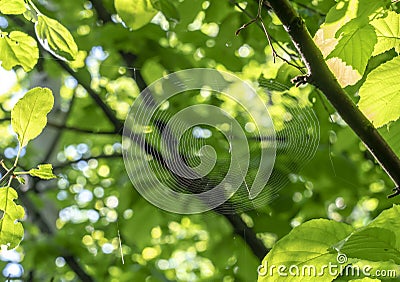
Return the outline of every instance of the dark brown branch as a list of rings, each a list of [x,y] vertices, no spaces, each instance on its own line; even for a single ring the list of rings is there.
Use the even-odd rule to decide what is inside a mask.
[[[111,16],[108,12],[104,7],[101,0],[91,0],[90,2],[92,3],[93,7],[96,12],[99,19],[104,23],[112,22],[111,21]]]
[[[288,0],[269,0],[269,3],[291,37],[292,41],[298,50],[308,70],[308,80],[323,92],[327,98],[344,120],[352,129],[364,143],[369,150],[398,187],[400,186],[400,160],[387,143],[372,124],[357,107],[339,84],[337,80],[328,67],[321,52],[314,42],[303,21],[291,5]]]
[[[255,256],[262,262],[263,259],[269,251],[265,246],[263,242],[256,236],[254,230],[246,225],[246,224],[239,215],[235,214],[225,214],[225,218],[230,222],[234,229],[234,233],[240,236],[246,243],[251,249]]]
[[[75,71],[70,68],[67,63],[61,60],[56,60],[57,63],[67,72],[72,76],[76,78],[78,74],[80,79],[79,84],[85,88],[89,95],[94,101],[102,110],[108,119],[113,125],[116,132],[120,131],[123,126],[123,122],[118,119],[113,111],[90,86],[90,75],[87,70],[83,70]]]
[[[117,135],[121,134],[119,132],[111,131],[105,131],[101,130],[97,131],[95,130],[84,129],[72,126],[69,126],[48,121],[47,124],[49,126],[54,128],[63,130],[72,131],[80,133],[92,134],[101,135]],[[9,116],[8,118],[4,118],[0,119],[0,122],[9,121],[12,119]]]
[[[19,193],[21,201],[26,208],[30,216],[29,216],[36,224],[39,228],[42,233],[52,235],[54,234],[54,232],[48,223],[41,214],[40,210],[36,206],[28,197],[25,193]],[[92,282],[95,280],[89,275],[88,275],[80,265],[75,257],[66,250],[61,250],[62,256],[65,260],[68,265],[75,273],[81,281],[86,282]]]
[[[56,124],[57,123],[48,122],[47,124],[52,127],[55,128],[63,130],[73,131],[75,132],[88,134],[105,135],[114,135],[119,134],[118,132],[114,131],[106,131],[100,130],[98,131],[94,130],[84,129],[76,127],[64,125]]]

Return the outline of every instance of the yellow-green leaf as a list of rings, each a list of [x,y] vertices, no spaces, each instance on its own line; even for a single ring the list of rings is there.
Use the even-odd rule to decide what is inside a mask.
[[[157,13],[158,11],[152,4],[151,0],[115,0],[114,3],[117,12],[126,25],[128,27],[134,30],[138,29],[148,24]]]
[[[66,60],[75,60],[78,53],[78,48],[71,34],[62,24],[55,20],[43,15],[39,15],[35,27],[36,34],[39,41],[44,48],[55,56],[61,59]]]
[[[397,53],[400,53],[400,15],[392,11],[389,11],[387,17],[380,19],[375,20],[370,23],[374,26],[378,41],[374,48],[373,56],[377,55],[394,48]]]
[[[0,13],[5,14],[15,14],[15,15],[24,13],[26,11],[26,7],[24,1],[22,0],[0,0]]]
[[[20,184],[25,184],[25,179],[24,178],[19,176],[15,176],[15,177]]]
[[[13,31],[10,33],[0,31],[0,58],[2,67],[7,70],[11,70],[14,66],[21,65],[26,72],[32,70],[36,64],[39,56],[39,53],[36,40],[24,33],[19,31]]]
[[[384,0],[371,1],[365,4],[366,0],[347,0],[349,1],[340,0],[336,5],[331,8],[326,16],[325,21],[316,33],[314,37],[314,41],[321,51],[326,60],[328,65],[337,78],[342,87],[356,84],[362,77],[376,41],[376,36],[372,27],[368,24],[371,18],[375,17],[390,1]]]
[[[20,99],[14,107],[11,113],[11,121],[13,130],[17,133],[21,148],[27,145],[29,141],[37,137],[41,133],[47,122],[47,115],[53,107],[54,99],[50,89],[37,87],[32,89],[26,93],[24,97]]]
[[[24,232],[22,224],[18,221],[23,218],[24,214],[24,210],[22,206],[15,204],[14,200],[18,198],[18,194],[13,188],[9,187],[0,188],[0,209],[2,212],[2,216],[0,220],[0,245],[5,245],[8,249],[12,249],[18,246],[21,241],[23,237]]]
[[[386,126],[379,128],[379,132],[385,139],[388,143],[389,145],[398,156],[400,156],[400,120],[397,120],[397,121],[390,123]],[[400,245],[400,240],[399,243]]]
[[[359,101],[358,105],[360,109],[369,119],[373,123],[375,127],[380,127],[390,122],[396,120],[400,117],[400,113],[398,105],[400,104],[400,86],[399,82],[400,70],[400,57],[395,57],[395,58],[381,65],[369,73],[366,80],[359,90],[360,101]]]
[[[309,276],[305,273],[302,273],[298,276],[285,276],[284,280],[278,275],[276,266],[284,265],[288,270],[292,265],[296,266],[300,269],[304,266],[311,265],[321,271],[322,267],[330,263],[338,264],[338,254],[332,247],[337,243],[349,236],[353,230],[351,226],[343,223],[321,219],[315,219],[302,224],[295,228],[287,235],[277,242],[273,248],[263,260],[262,265],[258,270],[259,274],[258,278],[258,282],[286,281],[315,281],[315,277]],[[317,281],[331,281],[335,277],[326,272],[319,276]],[[272,266],[275,266],[275,272],[270,273]],[[349,262],[345,261],[340,266],[344,266]]]
[[[57,176],[53,174],[53,168],[51,164],[40,164],[42,165],[38,165],[38,168],[29,170],[29,174],[32,176],[41,178],[42,179],[50,179],[57,178]]]
[[[376,42],[377,41],[374,29],[371,25],[361,23],[356,19],[349,22],[340,29],[339,32],[342,30],[341,36],[337,44],[334,49],[327,57],[327,59],[336,57],[339,58],[354,69],[361,75],[363,74],[366,68],[369,58],[370,58]]]

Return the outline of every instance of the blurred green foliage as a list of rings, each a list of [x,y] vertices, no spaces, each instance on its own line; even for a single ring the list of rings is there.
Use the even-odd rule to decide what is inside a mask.
[[[13,1],[18,9],[7,14],[0,0],[0,57],[2,64],[0,93],[0,154],[6,164],[11,164],[18,153],[18,141],[9,124],[12,107],[25,91],[35,86],[51,87],[55,97],[55,104],[44,132],[22,151],[19,163],[22,168],[34,167],[39,163],[52,163],[58,178],[49,182],[30,178],[25,184],[18,186],[19,201],[25,208],[26,215],[23,221],[25,233],[22,243],[14,250],[0,252],[3,276],[16,276],[35,281],[79,281],[77,274],[67,265],[66,257],[75,257],[86,273],[98,281],[255,281],[260,262],[243,239],[234,232],[234,228],[224,216],[212,212],[200,215],[179,215],[167,213],[146,202],[133,188],[126,173],[121,155],[121,130],[105,114],[93,97],[98,97],[111,109],[116,118],[122,122],[128,113],[129,107],[145,86],[170,72],[195,67],[213,68],[233,72],[256,87],[277,118],[287,111],[280,103],[287,95],[305,99],[315,112],[320,125],[320,143],[315,155],[300,172],[281,180],[287,183],[274,201],[262,208],[240,214],[243,220],[269,248],[296,227],[311,219],[321,218],[330,219],[349,230],[363,227],[384,210],[392,206],[398,200],[385,198],[394,185],[364,146],[336,112],[312,86],[292,87],[290,80],[302,72],[274,57],[265,35],[257,24],[250,25],[237,36],[234,31],[257,15],[258,1],[210,0],[136,1],[151,6],[150,10],[142,9],[147,14],[138,19],[130,18],[131,9],[120,10],[128,1],[28,1],[28,10],[21,8],[20,1]],[[317,33],[331,8],[349,2],[328,0],[310,1],[296,0],[291,2],[305,22],[313,36]],[[286,32],[274,14],[265,8],[262,16],[277,52],[297,65],[303,66]],[[360,73],[345,87],[354,100],[358,100],[357,92],[372,70],[396,56],[397,48],[374,57],[363,56]],[[178,109],[202,102],[230,108],[224,100],[214,96],[208,100],[198,94],[186,99],[174,99],[171,108]],[[397,121],[379,129],[399,153]],[[9,57],[1,46],[11,45],[16,35],[21,35],[30,47],[11,47],[17,58]],[[46,27],[36,22],[39,10],[47,18],[60,22]],[[282,154],[277,171],[288,176],[285,165],[290,162],[290,155]],[[38,57],[34,25],[43,47]],[[385,2],[385,11],[389,9],[397,13],[399,5]],[[59,36],[53,41],[43,39],[55,33]],[[377,6],[365,12],[370,16]],[[286,130],[283,122],[280,130]]]

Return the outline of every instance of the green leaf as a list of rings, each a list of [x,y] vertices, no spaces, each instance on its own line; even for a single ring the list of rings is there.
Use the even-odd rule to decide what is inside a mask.
[[[25,179],[24,178],[19,176],[15,176],[15,177],[20,184],[25,184]]]
[[[153,18],[157,14],[158,10],[154,7],[151,0],[115,0],[114,2],[115,8],[117,12],[126,25],[128,27],[134,30],[136,30],[148,24]]]
[[[51,164],[40,164],[42,165],[38,165],[38,169],[32,169],[28,172],[31,176],[38,177],[42,179],[50,179],[57,178],[57,176],[53,174],[53,168]]]
[[[338,32],[341,36],[338,43],[335,47],[333,51],[327,56],[327,59],[336,57],[339,58],[347,64],[351,66],[358,71],[360,75],[363,75],[370,57],[373,51],[375,43],[377,41],[374,29],[371,25],[363,23],[357,19],[354,19],[343,26]]]
[[[12,14],[16,15],[24,13],[26,11],[26,7],[24,1],[22,0],[0,0],[0,13],[5,14]]]
[[[400,113],[398,105],[400,104],[400,84],[398,83],[400,75],[400,57],[395,57],[394,59],[381,65],[369,73],[366,80],[359,90],[360,99],[358,105],[360,109],[376,127],[380,127],[390,122],[396,120],[400,117]]]
[[[376,36],[373,29],[368,25],[370,18],[376,15],[386,6],[390,4],[390,0],[380,0],[376,1],[362,0],[352,0],[344,1],[342,0],[329,10],[324,23],[320,27],[314,37],[315,43],[320,48],[323,55],[327,60],[327,64],[338,80],[342,87],[356,84],[361,79],[374,45],[376,41]],[[344,32],[341,38],[337,39],[337,35],[340,35],[340,31]]]
[[[54,99],[50,89],[37,87],[32,89],[26,93],[24,97],[19,100],[14,107],[11,113],[11,122],[13,130],[17,133],[21,148],[27,145],[29,141],[37,137],[41,133],[47,122],[47,115],[53,107]]]
[[[173,3],[169,0],[152,0],[153,7],[154,7],[158,10],[160,10],[167,19],[172,21],[179,22],[180,18],[179,12]]]
[[[23,219],[24,214],[24,210],[22,206],[15,204],[14,200],[18,198],[18,194],[13,188],[9,187],[0,188],[0,210],[3,212],[2,217],[0,220],[0,245],[6,245],[9,249],[13,249],[18,246],[22,239],[24,234],[23,226],[19,220]]]
[[[375,227],[367,227],[367,228],[358,230],[345,239],[343,245],[338,249],[342,252],[347,255],[348,258],[354,258],[372,261],[393,261],[398,264],[400,264],[400,251],[395,248],[396,240],[396,236],[394,232],[388,229]]]
[[[37,62],[39,56],[39,52],[36,40],[24,33],[19,31],[13,31],[9,34],[6,32],[0,32],[0,58],[2,67],[7,70],[11,70],[15,66],[20,65],[27,72],[33,69]]]
[[[369,227],[377,227],[387,229],[393,231],[396,236],[399,236],[396,241],[396,245],[395,246],[397,250],[400,250],[400,234],[398,233],[400,229],[400,220],[399,222],[400,214],[400,205],[394,205],[392,208],[385,210],[371,222],[368,226]]]
[[[41,44],[44,48],[55,56],[61,59],[66,60],[75,60],[78,53],[78,48],[71,34],[62,24],[55,20],[43,15],[39,15],[36,23],[35,24],[35,31],[38,39]]]
[[[278,242],[263,260],[263,267],[258,271],[261,273],[258,278],[258,282],[267,281],[281,281],[282,278],[276,272],[276,268],[273,276],[270,272],[265,275],[261,275],[263,271],[268,270],[272,265],[277,266],[284,265],[288,268],[295,265],[300,269],[306,265],[314,265],[318,273],[323,266],[332,263],[338,264],[337,259],[337,252],[332,247],[338,242],[349,236],[354,229],[350,226],[343,223],[321,219],[315,219],[307,222],[295,228],[287,235]],[[288,275],[284,281],[315,281],[312,275],[302,277]],[[333,277],[327,270],[323,276],[318,276],[318,281],[331,281]]]
[[[387,17],[381,19],[377,19],[371,22],[375,29],[375,31],[378,41],[374,48],[372,55],[375,56],[380,54],[393,48],[394,48],[397,53],[400,53],[400,15],[392,11],[389,11]]]
[[[379,133],[383,136],[389,145],[397,155],[398,156],[400,156],[400,119],[396,121],[391,123],[386,126],[382,127],[378,129]]]

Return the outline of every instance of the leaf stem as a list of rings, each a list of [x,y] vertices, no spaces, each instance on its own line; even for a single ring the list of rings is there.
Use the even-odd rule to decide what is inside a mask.
[[[41,13],[36,6],[31,0],[28,0],[29,7],[30,5],[34,10],[36,13],[36,17],[40,15],[41,15]]]
[[[17,155],[15,160],[14,163],[13,167],[16,167],[19,160],[20,155],[22,150],[21,144],[20,142]]]
[[[12,174],[17,175],[26,175],[30,173],[27,171],[23,171],[21,172],[15,172]]]
[[[10,180],[11,179],[13,178],[11,177],[16,167],[17,166],[13,166],[11,169],[7,170],[6,174],[0,179],[0,184],[2,184],[7,178],[8,177],[10,176]]]

